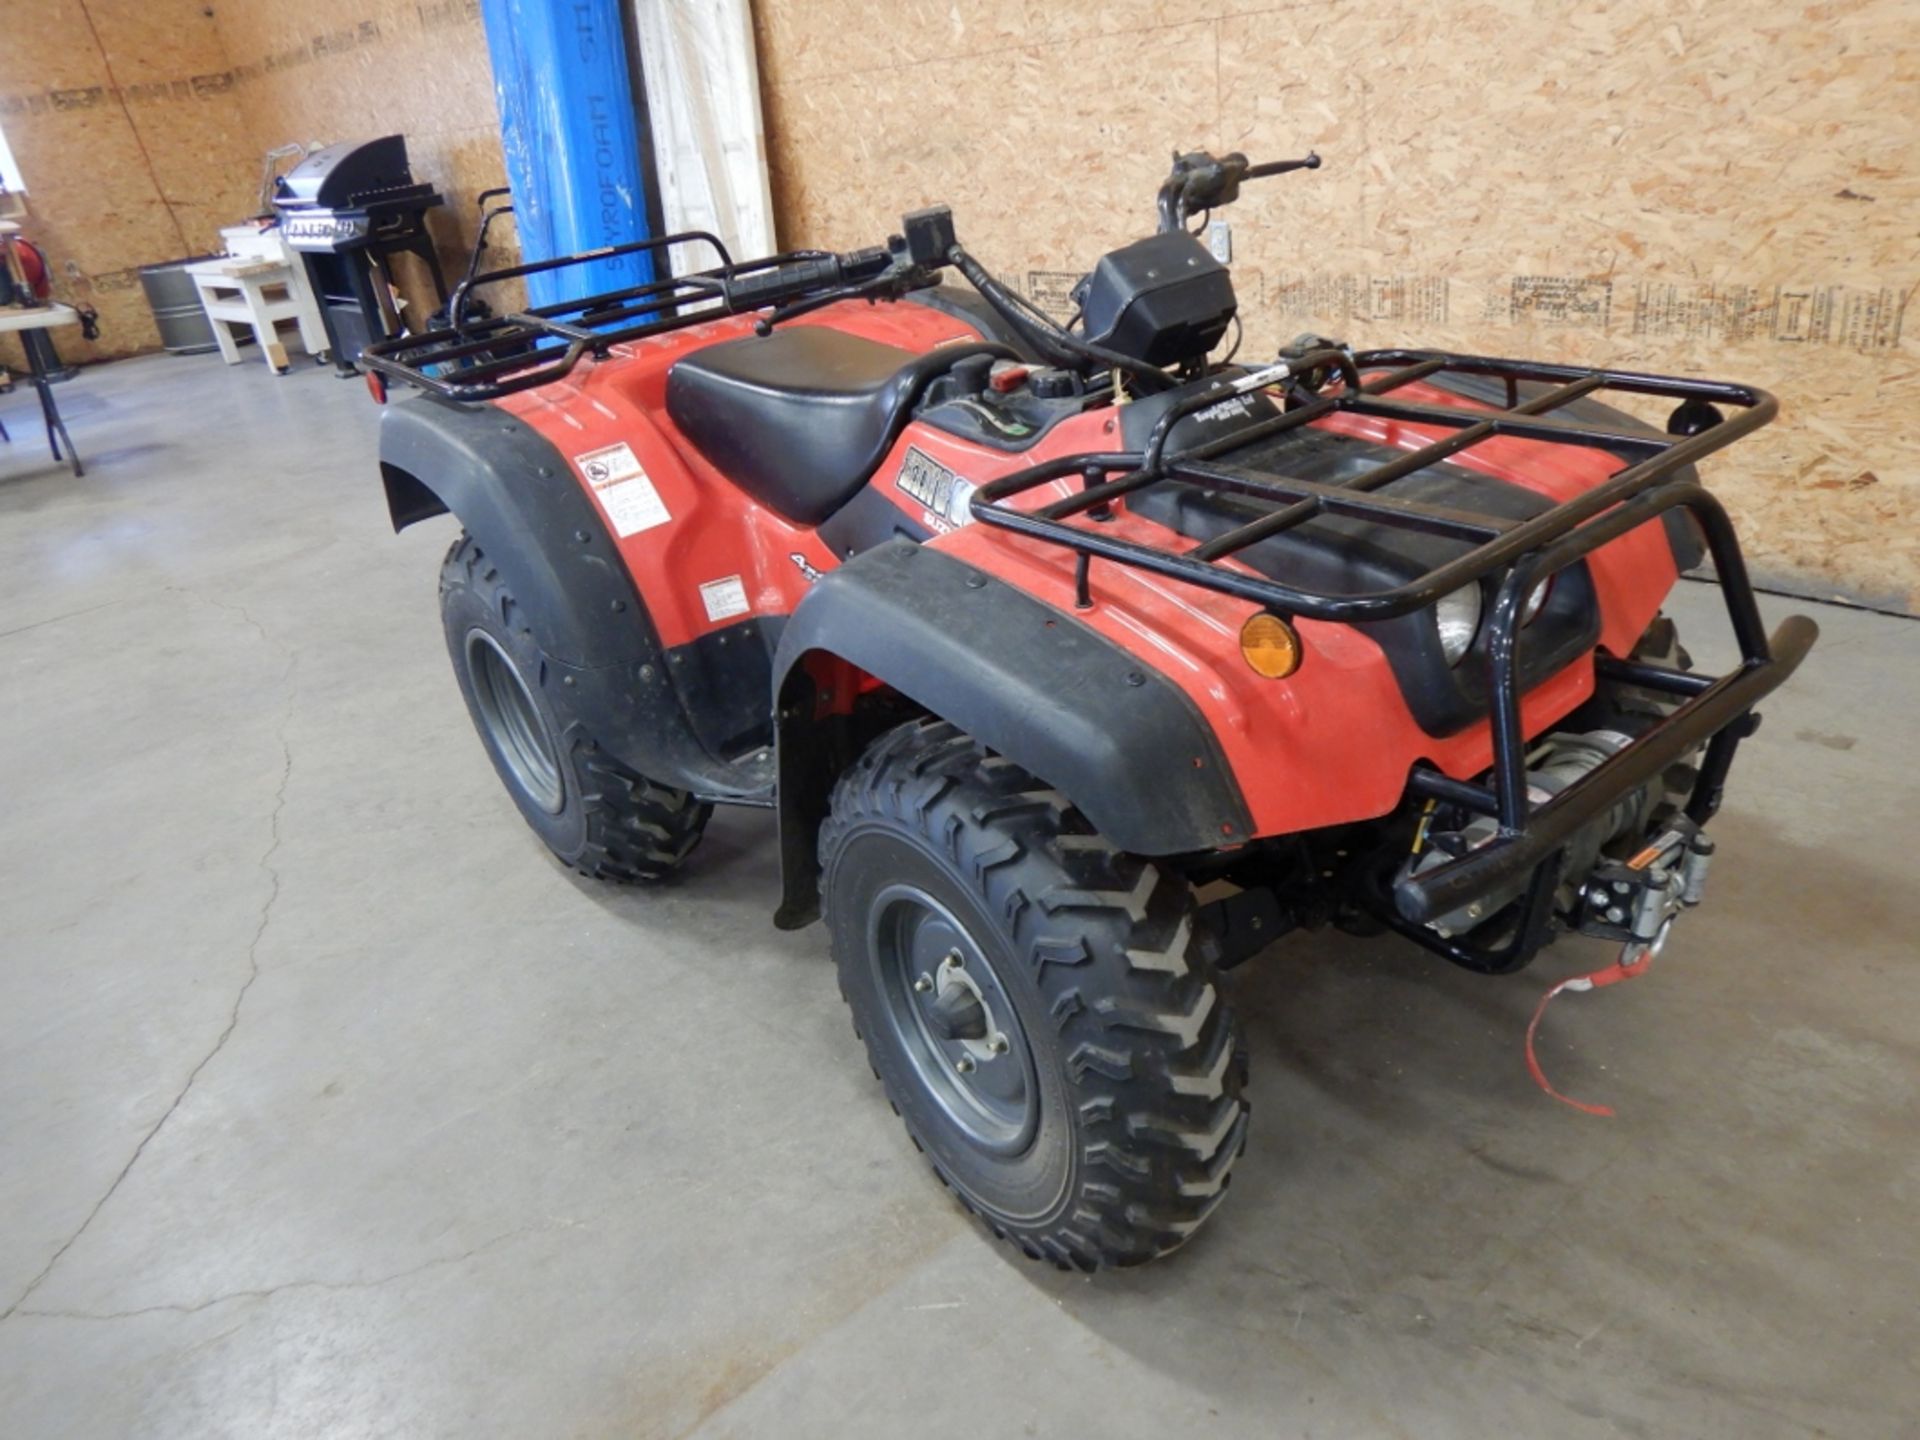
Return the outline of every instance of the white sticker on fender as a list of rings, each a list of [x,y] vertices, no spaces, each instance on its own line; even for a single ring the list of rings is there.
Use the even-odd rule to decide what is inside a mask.
[[[574,462],[591,486],[606,512],[618,538],[625,538],[668,522],[671,517],[656,489],[629,445],[623,442],[574,456]]]
[[[748,613],[751,608],[742,579],[738,574],[702,584],[698,589],[709,621],[719,621]]]

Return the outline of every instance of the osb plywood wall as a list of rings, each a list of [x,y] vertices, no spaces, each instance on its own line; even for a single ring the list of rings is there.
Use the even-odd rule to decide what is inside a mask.
[[[62,355],[70,359],[94,358],[158,345],[138,278],[139,265],[216,249],[219,228],[248,213],[257,176],[257,149],[247,135],[214,24],[197,0],[0,0],[0,122],[28,185],[32,216],[25,229],[54,263],[57,297],[93,304],[101,314],[102,341],[90,347],[71,326],[53,332]],[[17,343],[0,355],[19,364]]]
[[[1783,419],[1708,466],[1708,480],[1736,513],[1757,571],[1774,582],[1920,611],[1920,307],[1908,308],[1920,276],[1920,42],[1911,0],[1681,0],[1668,4],[1541,5],[1535,0],[1434,0],[1408,5],[1309,0],[1279,8],[1216,0],[755,0],[774,186],[783,244],[851,245],[884,237],[904,209],[948,201],[970,250],[1050,307],[1100,251],[1152,228],[1154,193],[1173,148],[1241,149],[1258,160],[1320,151],[1323,170],[1255,184],[1230,212],[1248,357],[1309,329],[1360,344],[1410,343],[1743,379],[1781,394]]]
[[[101,311],[102,338],[88,345],[73,327],[53,332],[61,354],[70,361],[105,358],[154,348],[160,343],[138,282],[138,266],[219,249],[219,229],[255,213],[265,150],[290,141],[313,144],[405,132],[416,177],[437,185],[448,203],[428,219],[447,265],[458,270],[471,243],[474,194],[504,181],[486,46],[476,0],[386,0],[317,4],[310,0],[0,0],[0,120],[28,184],[31,218],[25,229],[47,252],[61,278],[58,298],[89,302]],[[431,308],[431,286],[402,260],[402,286],[415,306]],[[503,227],[501,257],[512,251],[511,227]]]

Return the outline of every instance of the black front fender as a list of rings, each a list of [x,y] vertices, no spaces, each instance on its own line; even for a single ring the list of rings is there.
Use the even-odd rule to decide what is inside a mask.
[[[936,550],[897,540],[875,547],[822,578],[793,613],[774,660],[784,895],[780,924],[801,924],[815,915],[816,833],[846,747],[834,744],[803,660],[823,652],[867,672],[918,707],[952,723],[1064,793],[1110,843],[1136,854],[1165,856],[1242,843],[1251,835],[1252,818],[1212,731],[1193,701],[1171,680],[1075,618]]]

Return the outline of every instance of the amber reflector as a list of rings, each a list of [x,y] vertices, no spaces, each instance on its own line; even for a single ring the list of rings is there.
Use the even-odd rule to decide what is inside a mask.
[[[1259,612],[1250,617],[1243,625],[1240,634],[1240,644],[1243,655],[1250,667],[1264,677],[1277,679],[1289,676],[1299,667],[1302,656],[1298,635],[1287,622],[1269,613]]]

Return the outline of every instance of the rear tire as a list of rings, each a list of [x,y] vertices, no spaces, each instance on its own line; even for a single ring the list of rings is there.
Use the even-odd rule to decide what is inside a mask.
[[[821,836],[823,906],[844,996],[887,1096],[939,1177],[989,1229],[1031,1258],[1082,1270],[1141,1263],[1180,1246],[1219,1204],[1245,1140],[1244,1058],[1212,972],[1191,948],[1193,899],[1185,880],[1106,844],[1062,795],[942,721],[915,721],[887,733],[839,781]],[[957,1040],[948,1030],[956,1014],[972,1027]]]
[[[591,878],[625,882],[657,882],[673,876],[699,841],[712,808],[684,791],[657,784],[615,759],[571,709],[517,603],[496,568],[470,536],[462,532],[443,562],[440,591],[443,624],[457,682],[488,756],[523,817],[562,862]]]

